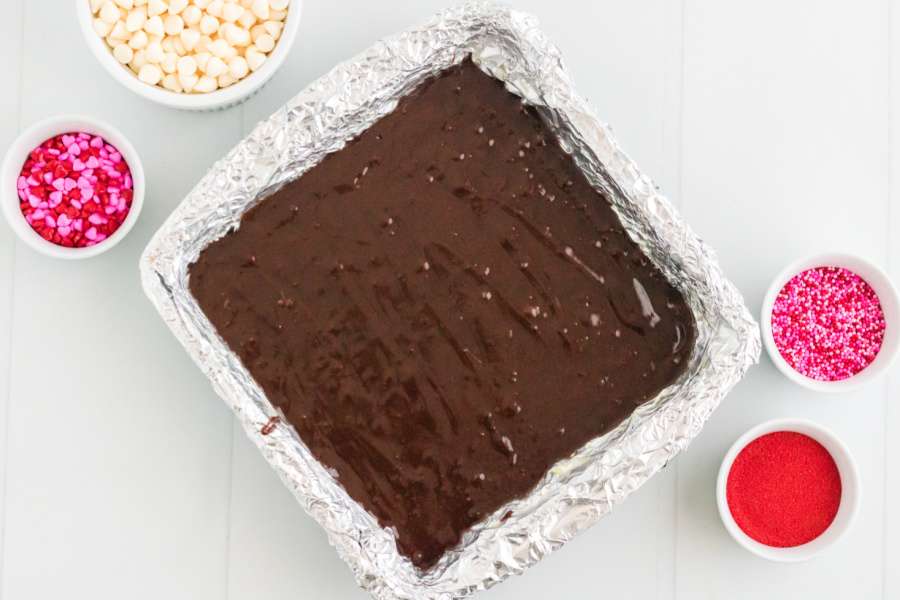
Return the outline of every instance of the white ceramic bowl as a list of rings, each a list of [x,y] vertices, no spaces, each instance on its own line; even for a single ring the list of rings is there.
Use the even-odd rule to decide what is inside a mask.
[[[49,256],[66,259],[79,259],[92,257],[107,251],[119,243],[134,226],[142,209],[145,192],[145,179],[142,164],[134,147],[116,128],[95,119],[83,116],[59,116],[36,123],[21,134],[12,144],[6,154],[0,167],[0,201],[5,218],[13,230],[24,243],[37,251]],[[17,180],[29,153],[43,142],[61,133],[82,132],[100,136],[119,150],[130,169],[133,182],[133,199],[129,212],[121,226],[110,237],[95,245],[82,248],[71,248],[57,245],[44,239],[29,225],[21,211],[17,188]]]
[[[761,314],[762,336],[768,355],[778,369],[792,381],[811,390],[823,392],[843,392],[867,383],[889,369],[900,349],[900,301],[897,290],[887,275],[873,263],[858,256],[844,253],[823,253],[806,257],[792,263],[774,278],[764,299]],[[797,274],[809,269],[824,266],[843,267],[857,274],[871,286],[879,298],[886,322],[885,334],[881,349],[875,359],[864,369],[848,379],[832,382],[815,380],[805,376],[793,369],[781,355],[775,343],[772,332],[771,321],[774,302],[784,285]]]
[[[775,419],[753,427],[740,437],[731,447],[723,460],[718,474],[716,494],[719,513],[726,530],[742,547],[759,556],[776,562],[797,562],[810,559],[838,541],[852,527],[860,502],[860,485],[856,464],[846,445],[831,431],[810,421],[794,419]],[[831,525],[817,538],[803,545],[785,548],[774,547],[759,543],[743,532],[734,519],[728,506],[726,494],[727,478],[736,457],[750,442],[766,434],[778,431],[790,431],[807,435],[822,444],[834,459],[841,477],[842,495],[838,511]]]
[[[114,58],[110,49],[93,29],[93,17],[88,0],[76,0],[76,9],[79,22],[88,46],[101,65],[120,83],[136,94],[157,103],[170,107],[183,110],[206,111],[222,109],[238,104],[246,100],[262,88],[283,63],[295,41],[302,13],[302,0],[291,0],[283,31],[273,50],[260,68],[232,86],[205,94],[181,94],[144,83],[128,68],[120,63]]]

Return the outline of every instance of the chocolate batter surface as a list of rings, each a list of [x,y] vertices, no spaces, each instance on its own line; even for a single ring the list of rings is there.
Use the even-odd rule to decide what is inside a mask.
[[[431,80],[353,142],[248,212],[238,229],[206,248],[190,271],[190,288],[208,317],[316,457],[335,472],[349,494],[386,526],[396,528],[399,551],[426,570],[474,524],[510,501],[529,492],[553,464],[609,430],[682,374],[695,341],[695,321],[685,301],[629,238],[605,198],[593,190],[538,117],[499,83],[468,62]]]

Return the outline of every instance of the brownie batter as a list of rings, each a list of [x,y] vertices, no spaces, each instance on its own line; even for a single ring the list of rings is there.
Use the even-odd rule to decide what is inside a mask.
[[[347,492],[386,527],[395,528],[399,550],[421,569],[430,568],[472,526],[506,503],[529,492],[553,464],[609,430],[682,375],[695,341],[695,321],[683,298],[629,238],[607,200],[592,188],[533,110],[468,61],[430,80],[355,140],[249,211],[238,228],[204,250],[190,270],[190,288],[207,316],[316,457],[334,471]]]

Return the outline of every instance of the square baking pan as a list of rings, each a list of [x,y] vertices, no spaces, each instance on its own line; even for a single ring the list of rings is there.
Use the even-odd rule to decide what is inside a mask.
[[[208,172],[162,226],[144,252],[140,267],[144,289],[170,328],[306,511],[327,531],[331,543],[350,566],[359,584],[378,599],[459,599],[529,567],[608,513],[681,451],[698,434],[713,410],[760,355],[759,331],[736,288],[724,277],[712,252],[695,235],[653,184],[618,146],[611,133],[576,92],[557,49],[544,37],[533,17],[492,3],[470,2],[441,13],[429,23],[384,40],[311,84],[265,121]],[[433,568],[422,572],[397,550],[394,535],[354,501],[278,413],[236,355],[226,346],[189,291],[189,268],[206,246],[239,226],[243,213],[342,147],[396,107],[398,99],[415,90],[425,80],[468,58],[535,109],[594,187],[610,201],[630,236],[685,298],[696,317],[697,339],[686,373],[610,432],[588,443],[570,457],[555,464],[531,493],[500,508],[468,531],[459,546],[445,554]]]

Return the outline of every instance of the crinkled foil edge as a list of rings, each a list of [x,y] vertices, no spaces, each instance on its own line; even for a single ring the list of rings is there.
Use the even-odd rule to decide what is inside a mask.
[[[702,243],[651,182],[618,146],[611,133],[576,92],[564,68],[559,51],[542,34],[534,17],[492,3],[475,1],[444,11],[429,23],[379,43],[314,82],[263,123],[211,169],[155,235],[140,260],[143,287],[160,314],[306,511],[318,521],[363,588],[380,600],[462,598],[525,570],[604,516],[688,445],[726,394],[760,356],[759,332],[738,291],[724,276],[711,250]],[[220,338],[188,290],[188,268],[205,246],[237,226],[245,210],[304,172],[395,108],[397,100],[430,76],[468,57],[538,110],[596,188],[606,192],[630,234],[688,300],[698,321],[698,342],[686,375],[608,434],[589,443],[570,458],[556,464],[530,495],[509,504],[468,532],[458,548],[446,554],[434,568],[422,574],[397,551],[393,535],[350,498],[325,467],[313,457],[291,427],[282,424],[265,436],[261,430],[277,413],[242,364]],[[512,518],[500,518],[510,509]]]

